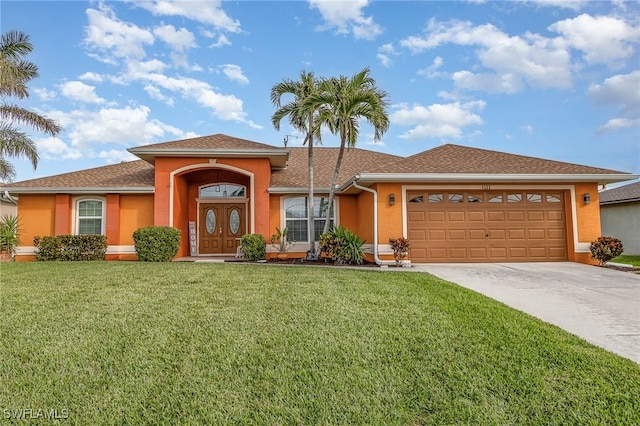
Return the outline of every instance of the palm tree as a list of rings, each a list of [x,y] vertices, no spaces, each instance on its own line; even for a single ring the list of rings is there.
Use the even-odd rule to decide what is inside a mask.
[[[34,49],[27,34],[16,31],[9,31],[0,37],[0,97],[3,101],[0,105],[0,165],[0,180],[11,180],[16,176],[16,171],[13,165],[7,161],[5,157],[25,156],[36,169],[39,158],[35,142],[24,132],[15,125],[26,125],[51,136],[57,136],[61,129],[57,122],[39,114],[6,102],[5,97],[15,97],[22,99],[29,97],[27,83],[38,76],[38,66],[23,58]]]
[[[309,258],[317,257],[315,245],[314,204],[314,180],[313,155],[314,139],[321,143],[320,127],[315,121],[317,115],[315,109],[305,104],[306,99],[316,92],[318,83],[312,72],[301,71],[300,76],[300,81],[285,79],[271,88],[271,100],[277,109],[272,118],[272,124],[276,130],[280,130],[280,121],[287,116],[293,128],[305,134],[303,145],[308,145],[308,232],[310,245]],[[282,97],[286,95],[292,95],[293,99],[282,106]]]
[[[374,140],[379,141],[389,126],[389,118],[385,108],[388,106],[387,93],[377,88],[375,80],[371,77],[369,68],[366,68],[349,78],[344,76],[323,80],[320,84],[317,93],[307,99],[307,108],[312,108],[318,111],[317,122],[325,124],[333,134],[339,134],[341,143],[332,180],[323,232],[328,233],[336,187],[344,152],[346,146],[350,148],[356,145],[359,133],[359,120],[365,120],[374,127]]]

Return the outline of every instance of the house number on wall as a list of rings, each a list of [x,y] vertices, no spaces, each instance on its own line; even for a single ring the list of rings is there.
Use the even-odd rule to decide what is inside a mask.
[[[482,184],[481,186],[482,190],[489,190],[491,189],[489,184]]]

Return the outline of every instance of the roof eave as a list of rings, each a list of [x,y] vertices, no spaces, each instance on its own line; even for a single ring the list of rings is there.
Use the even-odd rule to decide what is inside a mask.
[[[308,187],[271,187],[267,189],[269,194],[306,194],[309,192]],[[319,187],[321,188],[314,188],[314,194],[329,193],[331,189],[327,188]]]
[[[631,198],[616,200],[600,201],[600,205],[624,204],[628,203],[639,202],[640,202],[640,197],[634,197],[636,198]]]
[[[454,182],[459,183],[493,183],[500,182],[504,183],[535,182],[545,183],[556,182],[595,182],[599,184],[607,184],[637,179],[640,175],[624,174],[510,174],[448,173],[361,173],[352,178],[340,187],[340,191],[345,191],[355,182],[365,186],[380,182],[410,182],[439,183],[443,182],[450,183]]]
[[[156,157],[179,157],[224,158],[268,158],[272,167],[276,169],[282,169],[286,167],[290,150],[278,149],[279,148],[269,149],[250,150],[228,149],[153,149],[131,148],[127,151],[154,166]]]
[[[155,192],[155,188],[151,186],[152,187],[71,187],[6,187],[0,188],[0,191],[6,191],[12,194],[54,194],[58,193],[71,194],[108,194],[112,193],[141,194],[151,194]]]

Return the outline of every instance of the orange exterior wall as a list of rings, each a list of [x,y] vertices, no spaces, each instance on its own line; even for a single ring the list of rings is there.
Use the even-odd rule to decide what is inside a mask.
[[[590,243],[597,239],[601,234],[600,212],[598,188],[597,183],[577,183],[575,186],[575,196],[578,234],[577,239],[578,243]],[[568,259],[576,262],[596,265],[598,263],[591,258],[591,252],[584,253],[571,253],[573,257]],[[592,201],[588,204],[584,203],[583,198],[585,193],[589,193]],[[570,240],[569,248],[573,246]]]
[[[35,195],[23,194],[19,196],[18,205],[18,215],[20,219],[20,234],[21,246],[33,246],[33,240],[35,236],[47,236],[54,235],[56,223],[55,218],[56,204],[56,195]],[[32,255],[15,256],[17,261],[23,261],[32,260],[36,257]]]

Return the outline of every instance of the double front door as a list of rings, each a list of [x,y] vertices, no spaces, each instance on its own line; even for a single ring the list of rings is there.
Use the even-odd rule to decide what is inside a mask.
[[[199,254],[235,254],[240,243],[240,237],[246,233],[246,205],[243,203],[201,203],[199,206]]]

